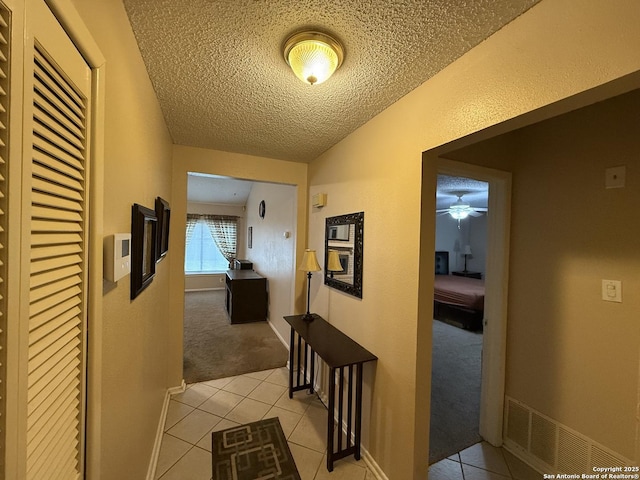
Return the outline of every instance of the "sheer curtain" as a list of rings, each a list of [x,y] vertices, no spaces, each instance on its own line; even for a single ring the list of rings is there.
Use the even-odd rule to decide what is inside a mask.
[[[205,221],[218,248],[224,257],[231,263],[236,256],[237,252],[236,248],[237,242],[237,221],[238,217],[233,216],[213,215],[203,215],[202,217]]]
[[[185,245],[188,246],[193,235],[193,232],[197,222],[201,216],[196,214],[187,214],[186,231],[186,241]]]

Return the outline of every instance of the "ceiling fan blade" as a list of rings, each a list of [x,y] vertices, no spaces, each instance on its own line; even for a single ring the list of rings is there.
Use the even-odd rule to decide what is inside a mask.
[[[482,216],[484,212],[473,211],[469,211],[471,212],[468,212],[469,216],[477,217]]]
[[[482,212],[488,212],[488,208],[484,207],[472,207],[475,211]]]

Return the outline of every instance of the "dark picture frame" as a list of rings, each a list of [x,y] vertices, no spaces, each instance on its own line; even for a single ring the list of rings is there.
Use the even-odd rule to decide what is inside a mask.
[[[132,240],[131,288],[130,297],[132,301],[152,282],[156,269],[157,227],[158,220],[155,211],[135,203],[132,207],[132,226],[131,224]]]
[[[171,214],[170,206],[168,202],[160,197],[157,197],[155,203],[155,210],[157,218],[157,234],[156,261],[158,262],[164,258],[168,252],[169,242],[170,212]]]
[[[247,244],[248,248],[250,249],[252,248],[253,238],[253,227],[251,226],[248,227]]]

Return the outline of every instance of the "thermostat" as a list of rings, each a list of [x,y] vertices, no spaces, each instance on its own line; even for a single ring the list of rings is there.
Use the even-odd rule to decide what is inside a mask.
[[[110,235],[105,238],[104,245],[104,276],[108,281],[116,282],[123,277],[131,273],[131,233],[119,233],[118,234]]]

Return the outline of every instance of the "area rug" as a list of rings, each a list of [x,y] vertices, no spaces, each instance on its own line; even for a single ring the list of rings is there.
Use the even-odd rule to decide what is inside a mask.
[[[481,361],[483,338],[482,333],[468,331],[434,320],[433,325],[432,384],[429,465],[436,462],[481,441],[479,433],[481,373]]]
[[[288,359],[288,352],[266,321],[241,324],[230,324],[224,305],[225,290],[212,290],[214,291],[191,292],[185,294],[183,375],[186,383],[200,382],[285,366]]]
[[[212,433],[212,466],[213,480],[301,480],[278,418],[271,418]]]

